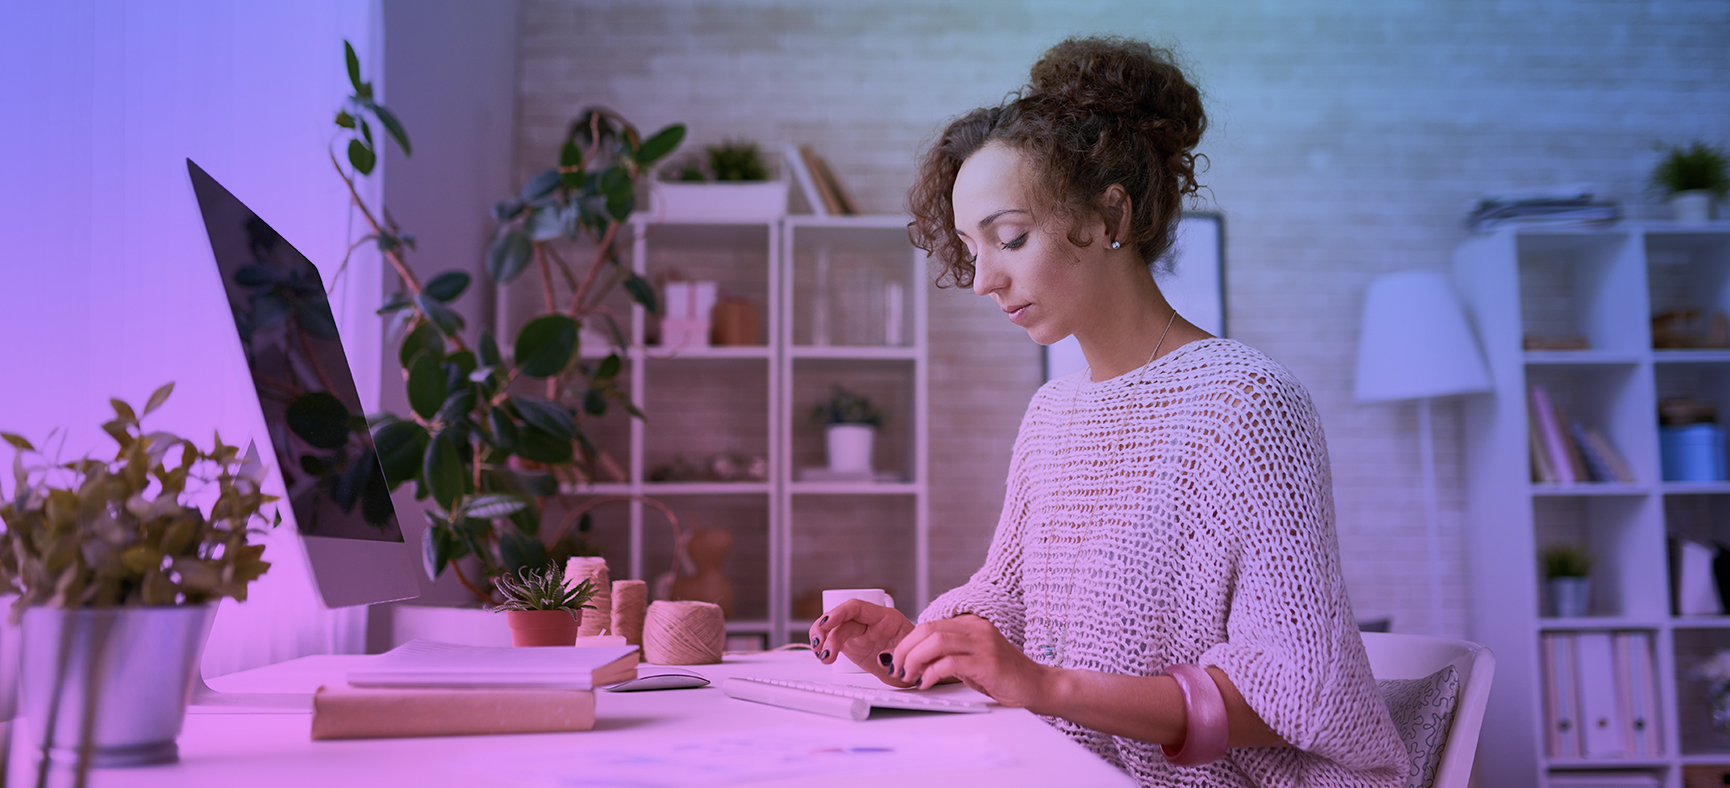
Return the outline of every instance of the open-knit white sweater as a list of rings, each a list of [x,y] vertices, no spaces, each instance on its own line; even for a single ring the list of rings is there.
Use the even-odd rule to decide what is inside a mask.
[[[1015,442],[1003,512],[985,563],[966,584],[939,596],[920,617],[923,622],[973,612],[990,622],[1040,664],[1129,675],[1153,675],[1174,662],[1220,667],[1264,721],[1294,748],[1238,748],[1205,767],[1179,768],[1165,759],[1158,745],[1104,734],[1055,717],[1047,721],[1150,786],[1398,786],[1403,781],[1405,753],[1371,674],[1341,577],[1327,453],[1319,420],[1306,391],[1287,370],[1252,348],[1228,339],[1191,342],[1138,369],[1106,381],[1091,381],[1085,371],[1047,383],[1032,399]]]

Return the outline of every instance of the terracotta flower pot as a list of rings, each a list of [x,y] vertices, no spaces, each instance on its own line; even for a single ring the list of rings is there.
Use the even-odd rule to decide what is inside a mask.
[[[574,646],[581,625],[568,611],[554,610],[550,611],[506,611],[507,623],[511,631],[513,645],[517,647],[562,646]]]

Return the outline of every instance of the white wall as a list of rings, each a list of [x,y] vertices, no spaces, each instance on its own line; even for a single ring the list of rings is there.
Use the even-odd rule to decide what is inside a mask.
[[[1225,216],[1229,324],[1234,335],[1290,367],[1313,393],[1329,435],[1345,576],[1359,612],[1393,615],[1395,630],[1467,634],[1456,407],[1437,411],[1448,584],[1442,622],[1429,620],[1414,406],[1356,406],[1350,400],[1361,293],[1375,275],[1408,268],[1447,267],[1467,201],[1482,190],[1595,180],[1607,197],[1642,204],[1655,141],[1730,140],[1730,7],[1715,0],[1340,3],[1317,0],[1247,3],[1121,0],[934,3],[911,0],[811,3],[776,0],[522,0],[517,177],[522,180],[551,160],[569,119],[584,105],[609,104],[646,129],[686,120],[695,145],[732,137],[814,144],[870,211],[899,211],[917,153],[946,119],[1017,89],[1039,52],[1069,34],[1117,33],[1177,44],[1204,91],[1212,125],[1202,148],[1211,160],[1204,197]],[[980,562],[997,515],[1012,436],[1039,374],[1039,354],[1023,334],[980,298],[948,290],[932,298],[934,590],[958,583]]]
[[[189,156],[269,222],[331,278],[350,237],[346,193],[327,156],[334,113],[348,90],[341,41],[352,39],[375,83],[381,83],[374,6],[365,0],[312,0],[272,4],[198,0],[0,4],[0,167],[0,403],[0,428],[40,440],[55,426],[68,429],[67,457],[113,451],[97,425],[110,416],[106,399],[115,395],[140,404],[157,385],[174,380],[176,392],[151,423],[208,445],[214,428],[232,445],[262,433],[257,404],[184,166]],[[275,563],[244,606],[225,604],[206,657],[206,672],[212,675],[302,654],[355,648],[362,617],[353,611],[328,613],[318,605],[291,527],[269,536],[265,558]],[[378,321],[370,315],[379,300],[378,261],[362,256],[333,300],[352,364],[377,369]],[[378,375],[357,375],[364,403],[377,403]]]

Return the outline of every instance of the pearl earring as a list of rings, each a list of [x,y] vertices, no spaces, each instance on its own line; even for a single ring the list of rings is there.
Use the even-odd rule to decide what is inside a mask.
[[[1114,240],[1109,247],[1114,250],[1120,249],[1122,245],[1120,241]]]

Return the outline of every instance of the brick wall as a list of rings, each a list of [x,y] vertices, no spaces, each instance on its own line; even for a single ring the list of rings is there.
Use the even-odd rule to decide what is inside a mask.
[[[871,212],[899,211],[917,153],[947,118],[1015,90],[1038,53],[1067,34],[1111,32],[1176,44],[1205,93],[1213,124],[1202,147],[1211,161],[1204,206],[1225,214],[1229,322],[1235,336],[1289,366],[1314,394],[1330,438],[1345,576],[1360,612],[1393,615],[1396,630],[1430,630],[1414,405],[1356,406],[1350,400],[1359,307],[1367,281],[1387,271],[1448,265],[1465,204],[1480,191],[1590,180],[1608,197],[1641,204],[1657,141],[1730,140],[1730,7],[1718,2],[1499,2],[1338,4],[1306,0],[1251,4],[1148,2],[930,4],[871,0],[844,4],[651,0],[524,0],[520,8],[517,178],[550,162],[568,120],[584,105],[605,103],[647,128],[685,120],[697,145],[731,137],[814,144]],[[995,523],[1012,435],[1039,374],[1039,354],[1023,333],[970,293],[942,292],[932,297],[934,590],[960,582],[978,564]],[[1446,404],[1437,410],[1446,560],[1451,569],[1441,632],[1466,635],[1457,410]]]

